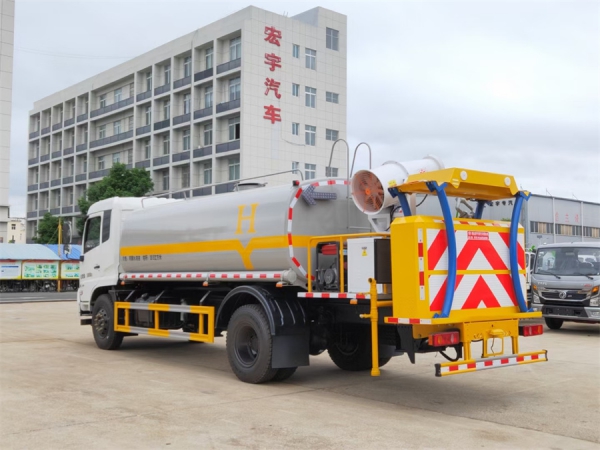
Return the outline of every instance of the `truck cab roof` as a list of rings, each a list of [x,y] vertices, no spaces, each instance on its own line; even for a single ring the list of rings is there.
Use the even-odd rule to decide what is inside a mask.
[[[134,210],[151,207],[180,201],[182,200],[173,199],[150,197],[113,197],[108,199],[102,200],[95,203],[88,209],[88,215],[98,212],[108,210],[113,210],[117,209],[122,210]]]

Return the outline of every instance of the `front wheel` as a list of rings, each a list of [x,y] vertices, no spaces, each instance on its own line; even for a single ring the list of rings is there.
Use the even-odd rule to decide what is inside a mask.
[[[548,318],[544,318],[545,322],[548,327],[549,328],[553,330],[559,330],[562,326],[564,322],[562,319],[550,318],[546,317]]]
[[[369,327],[365,326],[351,326],[333,333],[327,348],[329,355],[332,360],[340,369],[350,371],[362,371],[372,369],[371,331]],[[379,368],[390,362],[391,357],[379,357]]]
[[[121,345],[124,337],[123,333],[114,331],[114,306],[109,296],[105,294],[98,297],[92,309],[92,328],[95,341],[98,347],[105,350],[117,350]]]
[[[271,367],[272,356],[272,338],[268,321],[262,308],[258,305],[243,305],[236,310],[232,316],[227,329],[226,348],[229,361],[232,370],[241,381],[254,384],[268,382],[277,374],[278,370]]]

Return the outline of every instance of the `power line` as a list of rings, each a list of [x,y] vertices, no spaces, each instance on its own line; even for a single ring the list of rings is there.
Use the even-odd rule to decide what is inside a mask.
[[[134,56],[112,56],[90,55],[73,54],[65,53],[53,52],[45,50],[26,48],[20,47],[16,47],[17,50],[29,53],[38,54],[49,56],[60,57],[64,58],[85,59],[130,59]]]

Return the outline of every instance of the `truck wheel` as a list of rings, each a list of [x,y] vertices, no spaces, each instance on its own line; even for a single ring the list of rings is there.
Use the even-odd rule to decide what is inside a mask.
[[[549,328],[553,330],[559,330],[562,326],[564,322],[562,319],[550,318],[544,318],[545,322],[548,327]]]
[[[271,367],[272,353],[272,338],[268,321],[262,308],[258,305],[244,305],[236,310],[232,316],[227,329],[226,348],[230,365],[234,373],[241,381],[254,384],[268,382],[274,377],[278,370]]]
[[[369,327],[359,326],[347,328],[343,331],[332,333],[332,338],[327,347],[329,355],[332,360],[340,369],[350,371],[359,371],[370,370],[372,366],[371,335]],[[383,366],[389,362],[391,358],[379,358],[379,367]]]
[[[114,309],[113,304],[109,296],[105,294],[98,297],[92,309],[92,328],[95,341],[98,347],[105,350],[117,350],[121,345],[124,337],[123,333],[114,331]]]
[[[290,368],[283,368],[277,369],[277,373],[275,375],[272,379],[272,381],[278,382],[287,380],[289,378],[296,372],[297,368],[298,367],[292,367]]]

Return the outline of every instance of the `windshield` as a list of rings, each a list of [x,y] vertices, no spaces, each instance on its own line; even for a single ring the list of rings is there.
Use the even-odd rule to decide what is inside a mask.
[[[600,274],[600,249],[592,247],[583,247],[568,247],[542,248],[538,249],[535,270],[535,274],[548,274],[562,276],[588,276]]]

